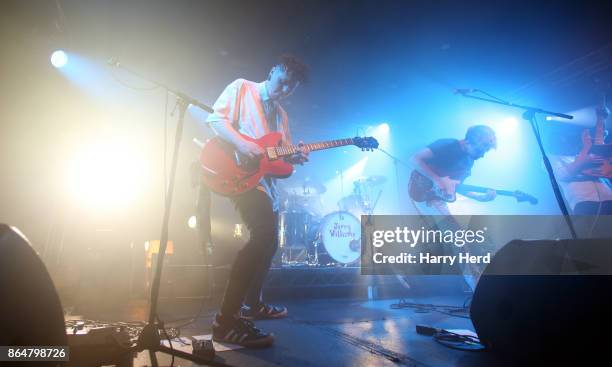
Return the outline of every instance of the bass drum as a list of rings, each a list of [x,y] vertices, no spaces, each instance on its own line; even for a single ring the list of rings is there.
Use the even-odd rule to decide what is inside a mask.
[[[342,264],[349,264],[355,262],[360,258],[361,248],[361,226],[360,222],[355,216],[348,212],[344,211],[339,211],[328,214],[323,219],[319,231],[319,238],[327,254],[335,261]]]

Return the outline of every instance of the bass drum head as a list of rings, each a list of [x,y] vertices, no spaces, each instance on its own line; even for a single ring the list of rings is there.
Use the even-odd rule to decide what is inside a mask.
[[[359,259],[361,251],[361,226],[360,222],[355,216],[348,212],[340,211],[329,214],[323,218],[320,229],[321,241],[326,251],[330,257],[339,263],[346,264],[352,263]]]

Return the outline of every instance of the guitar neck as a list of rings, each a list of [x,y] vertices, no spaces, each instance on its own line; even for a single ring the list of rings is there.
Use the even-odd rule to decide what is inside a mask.
[[[456,187],[457,192],[469,192],[486,193],[486,192],[491,189],[484,187],[464,184],[461,184]],[[493,190],[495,191],[497,195],[508,196],[515,196],[515,193],[511,191],[505,190]]]
[[[595,135],[592,142],[596,145],[600,145],[604,144],[605,124],[605,118],[598,113],[595,128]],[[600,98],[599,108],[604,109],[606,108],[606,96],[604,92],[602,92]]]
[[[598,145],[602,145],[604,144],[605,124],[605,119],[598,117],[597,120],[595,128],[595,135],[593,140],[593,144]]]
[[[329,149],[349,145],[353,145],[355,141],[351,138],[346,139],[332,140],[314,143],[306,144],[303,145],[307,150],[312,151]],[[300,147],[297,145],[290,145],[286,146],[275,147],[276,154],[281,157],[285,156],[289,156],[294,154],[300,151]]]

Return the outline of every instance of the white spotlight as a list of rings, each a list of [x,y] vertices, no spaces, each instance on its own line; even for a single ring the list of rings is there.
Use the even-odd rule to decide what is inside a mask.
[[[76,149],[72,159],[67,166],[67,190],[81,203],[91,207],[104,210],[125,207],[136,198],[141,196],[146,187],[148,175],[147,160],[136,147],[127,142],[113,141],[106,141],[96,144],[91,142],[81,149]]]
[[[196,216],[190,216],[187,223],[189,228],[193,229],[197,228],[197,220]]]
[[[57,50],[52,53],[52,54],[50,58],[51,63],[54,67],[59,68],[61,68],[66,65],[68,61],[68,57],[66,53],[62,50]]]

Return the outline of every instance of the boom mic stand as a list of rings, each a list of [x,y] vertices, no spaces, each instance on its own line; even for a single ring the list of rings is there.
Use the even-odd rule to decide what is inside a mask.
[[[121,68],[159,87],[176,96],[179,115],[176,128],[174,149],[165,200],[164,214],[162,224],[160,243],[156,267],[150,293],[150,308],[148,321],[139,335],[136,347],[137,351],[148,350],[153,366],[158,366],[156,352],[162,352],[174,356],[186,359],[199,364],[215,366],[228,366],[225,364],[214,360],[178,350],[172,348],[172,343],[169,348],[161,344],[160,330],[165,333],[163,325],[157,314],[157,310],[162,269],[168,241],[168,230],[179,151],[183,130],[185,113],[190,104],[212,114],[212,108],[187,95],[164,84],[151,80],[124,66],[115,59],[110,59],[107,63],[113,67]]]
[[[566,119],[573,119],[573,116],[561,113],[544,110],[536,107],[521,105],[502,100],[492,96],[478,89],[457,89],[454,94],[460,94],[464,97],[507,106],[519,109],[524,111],[522,115],[523,119],[529,121],[536,139],[550,181],[559,207],[563,215],[573,239],[577,239],[577,235],[566,205],[563,199],[558,183],[556,179],[549,159],[544,149],[543,144],[537,122],[536,114],[541,113]],[[470,95],[473,92],[481,92],[491,97],[487,98],[478,96]]]

